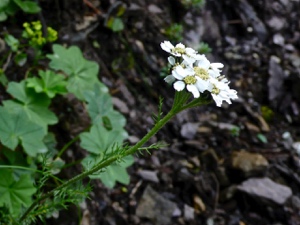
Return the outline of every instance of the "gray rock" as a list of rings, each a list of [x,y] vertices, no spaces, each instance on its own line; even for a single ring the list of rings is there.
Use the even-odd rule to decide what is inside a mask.
[[[192,221],[190,220],[194,220],[194,208],[191,207],[185,204],[184,207],[184,216],[185,220]]]
[[[288,187],[277,183],[268,178],[252,178],[245,181],[240,185],[236,188],[242,192],[249,194],[251,196],[265,200],[270,201],[279,205],[283,205],[286,201],[292,194],[292,190]]]
[[[165,198],[156,192],[149,186],[147,186],[140,201],[136,210],[136,215],[143,218],[147,218],[151,220],[154,224],[161,225],[165,225],[170,224],[173,213],[177,208],[176,204]]]
[[[157,6],[153,4],[149,5],[148,8],[149,12],[154,14],[163,13],[162,9],[161,9]]]
[[[186,123],[182,126],[181,131],[181,136],[187,139],[193,139],[195,135],[197,132],[198,126],[199,128],[199,123]]]
[[[125,114],[128,114],[129,113],[129,109],[125,102],[118,98],[114,97],[113,96],[112,101],[114,106],[120,111]]]
[[[285,42],[285,40],[283,36],[280,34],[278,33],[274,35],[273,38],[273,43],[279,45],[279,46],[283,46]]]
[[[140,170],[138,171],[139,177],[140,175],[143,179],[144,180],[151,181],[155,183],[158,183],[159,181],[159,180],[157,176],[157,172],[148,170]]]
[[[294,208],[299,211],[300,211],[300,198],[296,196],[292,196],[291,201],[293,208]]]
[[[279,31],[283,29],[285,25],[285,20],[282,18],[276,17],[272,17],[271,19],[267,21],[267,23],[269,26],[271,28],[276,31]]]

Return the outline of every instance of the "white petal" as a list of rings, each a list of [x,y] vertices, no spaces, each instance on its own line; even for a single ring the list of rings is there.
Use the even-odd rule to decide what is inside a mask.
[[[215,102],[218,107],[221,107],[223,99],[222,101],[221,97],[220,99],[218,95],[212,94],[212,96]]]
[[[171,43],[170,41],[164,41],[164,42],[160,44],[161,48],[165,51],[170,53],[172,51],[170,50],[174,48],[174,47]]]
[[[175,58],[171,56],[168,57],[168,61],[171,65],[175,65]]]
[[[186,54],[191,55],[195,54],[197,52],[193,49],[188,47],[189,48],[184,49],[186,50]]]
[[[236,90],[232,89],[231,88],[228,92],[228,97],[232,99],[238,99],[237,92]]]
[[[173,86],[174,86],[174,89],[178,91],[182,91],[185,87],[185,83],[182,81],[179,81],[175,82]]]
[[[187,55],[182,55],[182,57],[189,65],[193,64],[196,60],[196,59]]]
[[[219,69],[224,67],[225,66],[221,63],[211,63],[211,65],[210,65],[212,69]]]
[[[202,94],[204,91],[209,89],[209,81],[203,80],[197,77],[196,78],[197,80],[196,85],[198,89]]]
[[[195,85],[187,85],[187,90],[193,94],[194,98],[198,98],[200,95],[199,91]]]
[[[176,48],[181,48],[185,49],[185,45],[184,45],[181,43],[180,43],[176,45]]]
[[[182,60],[184,61],[180,64],[186,65],[185,66],[193,69],[193,63],[191,63],[185,60]],[[188,57],[184,55],[183,55],[183,57]]]
[[[202,60],[203,58],[207,58],[203,55],[197,54],[193,54],[193,58],[195,58],[197,60]]]
[[[170,75],[167,76],[163,79],[169,84],[173,83],[176,79],[175,80],[174,76]]]
[[[178,80],[183,80],[184,77],[180,74],[178,73],[174,70],[172,72],[172,76]]]
[[[185,68],[185,69],[181,66],[176,66],[176,67],[172,72],[172,74],[176,79],[181,80],[185,77],[189,75],[194,75],[194,71],[190,68]]]
[[[215,70],[209,69],[208,71],[209,75],[215,78],[216,78],[220,76],[221,76],[220,72]]]
[[[200,60],[199,60],[196,62],[197,66],[203,68],[207,70],[210,66],[210,64],[209,60],[205,57],[204,57]]]

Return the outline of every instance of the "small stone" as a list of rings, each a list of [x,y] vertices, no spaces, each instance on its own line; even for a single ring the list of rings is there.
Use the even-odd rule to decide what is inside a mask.
[[[199,196],[195,195],[193,198],[194,204],[196,211],[197,212],[202,212],[206,211],[206,207],[203,201]]]
[[[187,139],[193,139],[195,135],[197,132],[198,126],[199,128],[199,123],[187,123],[183,125],[181,129],[181,136]]]
[[[184,207],[184,216],[185,220],[189,221],[194,220],[194,208],[191,207],[185,204]]]
[[[278,31],[283,29],[285,25],[285,20],[281,18],[276,17],[272,17],[268,22],[267,20],[267,24],[270,25],[268,26],[277,31]]]
[[[148,7],[149,12],[152,13],[156,14],[164,12],[161,10],[163,9],[161,9],[155,5],[154,4],[150,4]]]
[[[283,46],[285,41],[283,36],[282,35],[277,33],[277,35],[276,33],[273,37],[273,41],[275,45],[276,44],[280,46]]]
[[[300,142],[295,142],[292,144],[293,148],[298,155],[300,156]]]
[[[261,200],[266,200],[270,201],[279,205],[283,205],[292,194],[292,192],[290,188],[286,186],[277,183],[268,178],[252,178],[245,181],[240,185],[236,188],[240,191],[256,198],[261,198]]]
[[[155,183],[159,183],[159,180],[157,176],[157,172],[148,170],[139,170],[138,173],[138,175],[142,177],[142,179],[149,181],[151,181]]]
[[[112,101],[114,106],[121,112],[125,114],[128,114],[129,113],[129,109],[126,103],[118,98],[114,97],[113,96]]]
[[[172,216],[173,217],[177,217],[181,216],[182,213],[180,209],[178,208],[176,208],[173,213]]]
[[[143,218],[147,218],[151,220],[154,224],[160,225],[171,224],[171,219],[174,211],[178,208],[175,203],[167,199],[153,190],[150,186],[147,186],[141,198],[137,208],[136,211],[136,215]]]
[[[251,153],[244,150],[238,152],[234,152],[231,157],[231,165],[233,169],[236,169],[241,171],[245,177],[247,177],[254,173],[262,171],[266,168],[269,164],[266,158],[260,154],[258,153]]]
[[[90,222],[91,219],[90,218],[91,216],[89,210],[88,211],[87,209],[83,211],[83,213],[80,225],[88,225],[92,224]]]
[[[300,211],[300,198],[299,197],[294,195],[293,197],[292,195],[291,202],[291,203],[293,207],[294,208],[298,211]]]
[[[129,142],[133,144],[137,143],[140,139],[138,137],[134,136],[129,136],[128,139]]]

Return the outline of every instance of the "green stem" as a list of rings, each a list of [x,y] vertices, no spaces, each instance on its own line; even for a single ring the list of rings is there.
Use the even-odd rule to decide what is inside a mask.
[[[34,201],[31,205],[22,216],[19,221],[20,222],[24,221],[24,220],[35,207],[42,201],[54,195],[57,191],[62,189],[78,181],[83,179],[88,176],[108,166],[114,162],[120,159],[120,155],[113,155],[104,161],[99,163],[91,169],[80,174],[74,177],[57,187],[47,193]],[[124,153],[126,154],[122,154],[122,157],[136,153],[139,149],[142,146],[154,135],[175,115],[178,111],[180,107],[174,102],[173,108],[171,110],[165,117],[158,121],[155,125],[137,144],[130,148]]]

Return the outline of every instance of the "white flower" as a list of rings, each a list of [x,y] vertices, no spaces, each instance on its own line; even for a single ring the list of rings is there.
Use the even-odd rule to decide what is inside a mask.
[[[173,75],[169,75],[165,77],[164,80],[169,84],[171,84],[176,80]]]
[[[238,98],[236,90],[232,89],[229,88],[229,82],[227,82],[227,79],[222,80],[220,81],[214,78],[211,78],[211,84],[210,89],[209,87],[212,96],[218,107],[221,107],[223,101],[225,101],[229,104],[232,104],[231,99],[233,100]]]
[[[225,101],[229,104],[231,104],[231,100],[238,99],[237,93],[234,89],[230,89],[228,80],[221,73],[224,66],[222,63],[212,63],[203,55],[198,54],[194,49],[186,47],[180,43],[173,46],[170,41],[165,41],[161,43],[161,48],[165,51],[173,55],[167,58],[172,67],[171,70],[171,75],[168,75],[164,80],[169,84],[173,83],[174,89],[178,91],[182,91],[185,88],[192,93],[195,98],[199,97],[201,93],[208,91],[210,92],[217,106],[221,106],[223,101]],[[182,57],[179,60],[174,58],[173,56]]]
[[[160,45],[163,50],[175,56],[180,57],[181,57],[189,63],[191,64],[195,62],[200,56],[194,49],[187,47],[181,43],[180,43],[175,46],[172,45],[170,41],[165,41],[160,44]]]
[[[172,71],[172,76],[178,80],[173,85],[175,90],[180,91],[181,91],[186,87],[187,90],[193,94],[194,98],[198,98],[200,95],[200,93],[197,87],[197,84],[198,80],[194,74],[194,73],[193,69],[189,67],[185,68],[179,65]]]
[[[221,72],[221,68],[222,68],[225,66],[221,63],[211,63],[210,66],[211,69],[216,72],[219,73]]]
[[[168,61],[173,67],[176,63],[176,61],[174,57],[170,56],[168,57]]]
[[[201,92],[203,92],[208,89],[210,85],[210,81],[211,77],[216,77],[220,76],[220,73],[211,69],[210,69],[212,64],[211,64],[207,58],[203,55],[201,58],[194,63],[193,71],[194,70],[196,76],[199,80],[197,83],[198,90]]]

